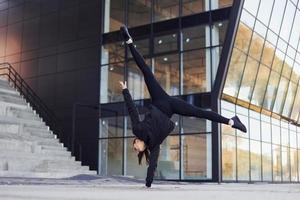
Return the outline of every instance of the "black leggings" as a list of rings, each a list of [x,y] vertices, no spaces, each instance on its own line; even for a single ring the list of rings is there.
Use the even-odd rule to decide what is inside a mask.
[[[132,55],[137,65],[144,75],[144,79],[146,84],[152,100],[152,104],[154,105],[167,115],[170,119],[174,113],[177,114],[187,116],[192,116],[200,118],[203,118],[228,125],[229,119],[222,116],[215,112],[211,111],[204,110],[198,107],[192,105],[176,97],[172,97],[167,94],[160,85],[155,78],[149,66],[148,67],[143,58],[133,45],[133,43],[128,45]]]

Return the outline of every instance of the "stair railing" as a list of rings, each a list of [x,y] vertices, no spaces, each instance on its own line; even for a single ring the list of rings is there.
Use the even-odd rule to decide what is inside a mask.
[[[61,124],[57,117],[56,117],[54,113],[41,99],[31,88],[24,80],[16,71],[11,65],[12,64],[5,62],[7,63],[0,63],[0,79],[4,79],[9,81],[9,84],[19,91],[21,95],[25,96],[24,97],[27,101],[32,107],[40,116],[46,124],[53,132],[59,138],[61,138],[62,130]]]

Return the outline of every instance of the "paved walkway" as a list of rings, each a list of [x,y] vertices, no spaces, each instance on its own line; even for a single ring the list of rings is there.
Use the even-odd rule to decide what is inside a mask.
[[[155,182],[151,189],[143,188],[143,180],[137,180],[121,177],[106,178],[97,176],[80,176],[69,179],[32,179],[10,178],[0,178],[0,200],[48,200],[52,199],[59,200],[77,200],[81,199],[114,200],[132,200],[136,199],[143,200],[157,199],[168,200],[166,199],[177,200],[199,199],[208,200],[261,200],[295,200],[300,199],[300,184],[268,184],[264,183],[256,184],[237,183],[227,184],[204,183],[200,184],[195,183],[161,182]]]

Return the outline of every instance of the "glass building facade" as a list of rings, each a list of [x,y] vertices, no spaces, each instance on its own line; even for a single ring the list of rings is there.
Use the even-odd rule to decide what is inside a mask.
[[[176,96],[204,109],[213,110],[229,118],[237,114],[246,125],[248,130],[246,134],[224,125],[220,125],[204,119],[174,115],[172,119],[177,126],[162,145],[155,179],[164,180],[237,181],[300,182],[300,83],[300,54],[299,50],[300,26],[300,3],[295,0],[164,0],[104,0],[103,5],[101,51],[100,90],[99,147],[98,169],[100,175],[122,175],[145,178],[146,174],[146,165],[138,166],[136,153],[132,149],[133,137],[130,119],[127,114],[118,80],[128,81],[128,87],[138,107],[142,118],[150,97],[142,75],[128,50],[121,41],[118,30],[122,24],[127,25],[137,47],[153,71],[156,78],[169,95]]]
[[[99,173],[105,175],[126,175],[141,178],[146,177],[146,167],[138,165],[136,153],[132,149],[133,136],[131,126],[130,118],[125,114],[116,110],[126,110],[118,80],[126,80],[130,91],[138,106],[146,104],[150,97],[141,72],[136,65],[129,51],[125,48],[118,34],[119,26],[126,23],[134,39],[136,47],[144,57],[154,73],[156,78],[169,95],[185,98],[189,102],[201,106],[202,102],[196,102],[199,96],[207,94],[211,91],[218,65],[220,55],[225,36],[230,8],[232,0],[220,1],[196,0],[192,1],[180,0],[175,1],[119,0],[105,0],[103,39],[101,59],[101,96],[100,101],[102,108],[102,114],[100,119],[99,150]],[[174,115],[172,119],[176,125],[175,129],[162,145],[155,179],[184,180],[196,179],[201,180],[212,180],[212,165],[211,122],[203,119]],[[105,112],[110,110],[114,105],[115,111]],[[141,108],[140,113],[142,118],[143,112]]]
[[[298,182],[300,169],[300,130],[299,126],[300,96],[300,86],[299,82],[300,72],[300,50],[299,46],[300,32],[300,15],[299,2],[295,0],[245,0],[242,10],[232,51],[227,75],[222,95],[221,108],[221,113],[226,116],[238,115],[248,128],[247,134],[222,126],[222,177],[224,181],[253,181]]]

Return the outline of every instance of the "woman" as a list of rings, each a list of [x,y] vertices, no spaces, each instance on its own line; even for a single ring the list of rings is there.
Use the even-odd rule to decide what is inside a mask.
[[[170,119],[173,114],[203,118],[220,123],[227,124],[234,128],[238,129],[244,132],[247,132],[246,128],[236,115],[230,119],[224,117],[213,111],[207,111],[192,105],[178,98],[169,96],[161,87],[155,78],[149,66],[148,67],[143,58],[138,52],[133,44],[133,40],[128,31],[127,27],[123,26],[120,29],[121,35],[125,42],[128,46],[137,65],[144,75],[144,79],[151,97],[152,102],[149,107],[149,112],[146,113],[145,119],[141,121],[137,110],[134,104],[131,96],[127,88],[126,82],[120,82],[125,102],[127,106],[128,112],[132,122],[132,129],[133,133],[136,137],[133,143],[134,149],[140,153],[138,155],[140,164],[144,153],[149,166],[147,170],[146,186],[151,187],[155,170],[156,170],[159,153],[160,149],[159,150],[160,145],[169,134],[175,127],[174,123]]]

